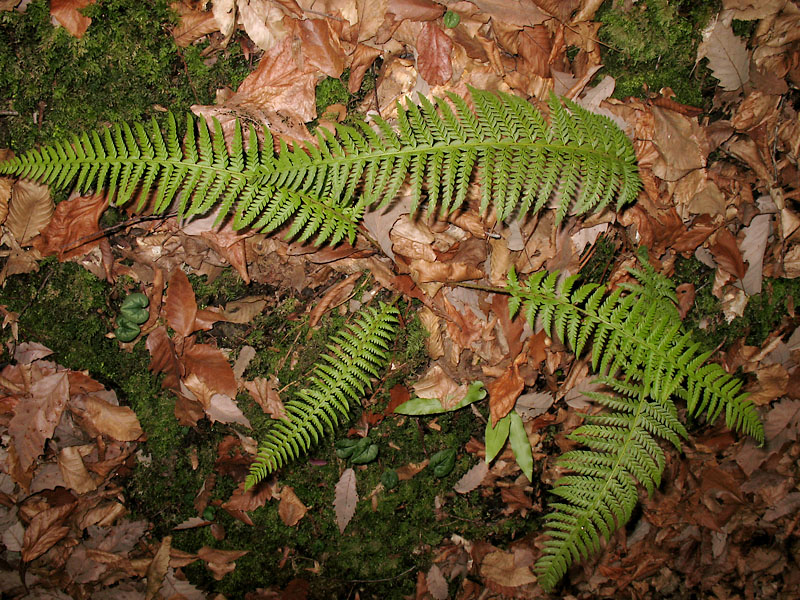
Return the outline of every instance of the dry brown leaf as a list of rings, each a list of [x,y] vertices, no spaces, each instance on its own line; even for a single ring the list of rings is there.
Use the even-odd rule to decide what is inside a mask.
[[[712,254],[719,267],[734,275],[740,280],[744,278],[745,274],[745,267],[741,253],[737,245],[736,239],[733,235],[727,228],[723,227],[716,234],[714,244],[709,248]]]
[[[465,494],[470,492],[477,488],[482,482],[489,470],[489,466],[485,460],[481,460],[463,475],[454,486],[454,490],[458,493]]]
[[[670,181],[676,181],[693,170],[705,167],[706,161],[706,154],[702,147],[705,135],[695,119],[690,119],[680,113],[654,105],[652,109],[655,128],[653,132],[653,141],[661,156],[662,160],[653,164],[653,173],[662,179]]]
[[[16,346],[13,357],[18,365],[27,365],[37,360],[51,355],[53,351],[45,346],[36,342],[23,342]]]
[[[769,236],[771,232],[771,215],[763,214],[754,217],[748,226],[743,229],[745,235],[741,245],[742,259],[749,265],[742,281],[743,290],[750,296],[761,293],[762,288],[763,276],[763,262]]]
[[[524,388],[524,380],[520,375],[516,359],[506,370],[502,375],[490,383],[487,387],[492,423],[496,424],[512,410],[517,399],[520,395]]]
[[[397,474],[400,481],[405,481],[410,479],[423,470],[428,466],[430,460],[426,459],[419,463],[410,463],[396,469]]]
[[[176,3],[171,3],[171,7],[178,15],[180,20],[177,26],[171,31],[177,47],[188,47],[196,40],[220,29],[212,12],[195,9],[183,2]]]
[[[289,32],[284,23],[286,12],[279,3],[268,0],[239,0],[237,4],[239,21],[252,41],[260,48],[268,52],[274,48],[278,43],[286,37]]]
[[[12,233],[21,246],[28,245],[35,236],[47,226],[53,214],[54,206],[48,186],[41,185],[26,179],[21,179],[15,183],[12,189],[12,196],[9,208],[9,213],[4,226]]]
[[[249,421],[238,406],[232,397],[222,394],[212,394],[207,407],[205,407],[205,411],[212,423],[217,421],[225,423],[238,423],[248,428],[252,427]]]
[[[268,378],[258,377],[254,380],[245,382],[244,386],[266,414],[270,414],[273,419],[281,419],[286,417],[284,406],[276,389],[277,383],[277,378],[273,375]]]
[[[60,524],[72,511],[77,506],[75,502],[43,510],[33,517],[25,532],[23,539],[22,556],[22,561],[29,562],[42,555],[65,536],[69,532],[69,528]]]
[[[426,575],[426,583],[429,591],[436,600],[447,600],[449,597],[449,588],[448,583],[437,565],[433,564]]]
[[[284,486],[281,490],[280,495],[280,501],[278,510],[280,518],[285,525],[291,527],[296,525],[305,515],[308,509],[295,494],[292,488],[288,486]]]
[[[345,66],[345,52],[338,37],[329,19],[306,18],[308,19],[296,19],[291,21],[295,34],[300,39],[304,63],[329,77],[340,78]]]
[[[228,501],[223,504],[223,508],[242,511],[251,511],[265,505],[267,501],[272,498],[272,486],[264,481],[244,492],[244,481],[236,488]]]
[[[785,395],[789,384],[789,376],[783,365],[778,364],[774,364],[759,369],[756,374],[758,379],[757,383],[748,387],[749,395],[748,400],[759,406],[765,405]]]
[[[299,69],[295,60],[290,37],[286,38],[266,53],[261,59],[258,66],[242,83],[235,94],[224,105],[230,107],[243,106],[247,108],[265,109],[296,118],[303,122],[312,121],[316,116],[315,89],[317,77],[314,73]]]
[[[222,312],[227,321],[232,323],[245,324],[250,322],[256,316],[261,313],[266,306],[267,302],[264,296],[249,296],[226,304]]]
[[[714,75],[719,81],[722,88],[727,91],[734,91],[740,89],[749,82],[750,60],[745,41],[734,34],[731,25],[732,13],[725,11],[713,19],[702,32],[703,39],[697,49],[697,62],[704,58],[708,58],[708,65]]]
[[[75,446],[69,446],[62,449],[58,457],[58,465],[63,479],[67,488],[71,489],[80,494],[85,494],[97,488],[97,485],[89,473],[84,464],[81,451],[83,447]],[[94,446],[88,446],[89,452]]]
[[[169,280],[166,299],[164,303],[164,311],[169,325],[179,336],[188,337],[195,329],[195,323],[197,312],[197,306],[194,292],[186,274],[180,268],[176,268],[172,273]]]
[[[463,399],[469,389],[465,383],[460,386],[436,363],[427,371],[425,375],[414,384],[413,388],[416,395],[421,398],[435,398],[439,400],[445,410],[454,406]]]
[[[53,434],[69,398],[69,386],[67,372],[61,371],[41,377],[30,385],[30,396],[21,398],[17,405],[8,427],[8,432],[12,437],[20,465],[23,471],[28,469],[43,451],[45,443]]]
[[[334,507],[335,511],[337,524],[342,534],[347,525],[353,517],[358,500],[355,471],[351,468],[347,468],[342,474],[335,487]]]
[[[537,582],[536,578],[533,574],[528,566],[517,566],[515,563],[515,556],[514,552],[493,551],[486,555],[481,563],[480,572],[482,577],[489,579],[503,586],[510,587],[516,587]]]
[[[161,588],[169,566],[170,552],[172,536],[165,536],[162,541],[154,557],[148,566],[146,574],[147,584],[145,600],[152,600],[157,597],[158,592]]]
[[[338,306],[347,300],[350,296],[355,286],[355,284],[360,278],[362,274],[359,272],[350,275],[330,288],[315,307],[311,311],[309,317],[309,328],[315,328],[325,312]]]
[[[480,279],[484,277],[483,271],[471,265],[457,262],[435,262],[419,259],[415,259],[410,262],[409,266],[412,277],[416,283],[440,282],[444,283],[453,282],[459,282]]]
[[[236,396],[237,388],[236,380],[231,366],[227,359],[218,348],[207,344],[195,344],[185,350],[182,357],[182,361],[186,368],[187,374],[194,374],[212,391],[232,398]]]
[[[355,94],[361,87],[363,80],[365,74],[377,57],[381,55],[381,50],[368,45],[359,43],[351,58],[350,75],[348,82],[348,90],[351,94]]]
[[[476,5],[480,10],[480,12],[491,17],[495,20],[520,27],[538,25],[551,17],[537,7],[535,3],[529,0],[473,0],[472,3]]]
[[[143,431],[136,415],[131,408],[113,405],[100,398],[92,395],[87,397],[84,402],[86,411],[85,415],[93,427],[100,433],[118,441],[135,441],[143,435]]]
[[[438,25],[429,21],[424,24],[416,42],[417,54],[417,68],[421,77],[431,86],[446,84],[451,79],[453,72],[451,61],[451,55],[453,47],[453,42]]]
[[[151,356],[149,368],[153,373],[165,373],[166,375],[162,382],[162,388],[180,392],[180,381],[185,373],[184,366],[179,360],[173,343],[167,333],[166,327],[160,326],[152,331],[147,337],[146,346]]]
[[[431,359],[435,360],[444,355],[444,341],[442,336],[440,319],[432,310],[427,307],[423,307],[418,313],[421,322],[428,335],[425,339],[426,350]]]
[[[50,5],[50,11],[51,17],[57,21],[73,36],[77,38],[82,38],[92,21],[91,19],[83,15],[80,10],[94,3],[96,0],[51,0]]]
[[[4,223],[8,215],[9,209],[9,204],[13,182],[12,178],[4,177],[0,177],[0,226]]]
[[[249,551],[220,550],[211,548],[207,546],[202,546],[198,552],[198,557],[205,561],[208,567],[212,572],[215,579],[220,580],[228,573],[235,569],[235,560],[247,554]]]
[[[48,225],[40,232],[40,236],[34,240],[34,246],[40,251],[43,256],[58,255],[59,260],[63,261],[85,254],[95,247],[99,245],[101,234],[98,224],[101,216],[107,206],[106,196],[100,193],[88,196],[77,196],[60,203],[56,208]]]

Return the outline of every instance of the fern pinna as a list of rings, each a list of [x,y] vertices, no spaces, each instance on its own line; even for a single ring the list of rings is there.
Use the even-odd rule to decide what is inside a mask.
[[[332,432],[339,423],[349,419],[351,403],[356,402],[371,388],[371,377],[379,377],[379,370],[387,363],[390,343],[395,337],[398,312],[393,306],[381,303],[378,308],[365,307],[346,330],[333,337],[328,347],[330,352],[317,363],[310,378],[310,386],[300,391],[295,398],[284,404],[287,417],[276,422],[260,447],[257,459],[253,463],[245,483],[246,490],[286,463],[307,452],[326,431]]]
[[[500,219],[537,212],[555,199],[558,222],[570,211],[579,214],[601,210],[615,199],[617,208],[636,199],[640,186],[633,148],[625,134],[608,118],[591,113],[572,102],[551,97],[549,102],[550,124],[530,102],[513,95],[471,90],[474,112],[463,98],[450,93],[449,100],[419,98],[420,105],[398,106],[397,130],[377,116],[354,127],[338,125],[336,137],[324,128],[317,128],[317,146],[308,143],[289,145],[281,140],[276,153],[270,131],[264,130],[262,147],[253,126],[244,135],[237,121],[229,148],[216,119],[211,132],[205,120],[188,116],[183,144],[179,140],[175,118],[169,114],[163,132],[153,120],[149,126],[121,124],[27,153],[0,164],[0,175],[18,175],[61,187],[75,182],[78,189],[107,187],[109,200],[121,206],[138,197],[140,211],[155,189],[154,212],[166,212],[177,196],[179,215],[186,217],[218,208],[218,223],[234,210],[234,227],[273,231],[291,222],[288,234],[302,241],[316,235],[315,243],[354,240],[358,222],[369,206],[392,201],[406,180],[410,183],[413,211],[425,200],[429,211],[452,212],[462,205],[476,173],[481,186],[481,210],[493,205]]]
[[[602,380],[616,395],[591,394],[597,402],[615,412],[585,417],[588,421],[569,436],[590,449],[567,452],[558,462],[573,474],[559,478],[553,491],[561,500],[553,504],[554,512],[545,519],[550,538],[536,566],[541,586],[552,590],[574,560],[579,560],[599,548],[601,536],[608,539],[613,531],[627,522],[638,499],[635,480],[651,492],[659,484],[665,461],[654,435],[665,439],[677,447],[687,432],[678,420],[673,396],[684,398],[691,416],[704,413],[712,421],[724,410],[728,426],[743,431],[763,443],[763,428],[755,407],[740,390],[742,384],[716,364],[704,364],[711,354],[700,352],[690,333],[683,332],[677,311],[669,299],[675,296],[668,279],[657,275],[645,261],[644,270],[632,271],[645,285],[623,285],[610,292],[596,283],[576,287],[577,275],[559,280],[558,273],[539,272],[521,284],[512,269],[506,290],[512,295],[508,304],[512,315],[521,310],[532,326],[538,317],[547,334],[565,341],[579,357],[591,344],[591,364]]]

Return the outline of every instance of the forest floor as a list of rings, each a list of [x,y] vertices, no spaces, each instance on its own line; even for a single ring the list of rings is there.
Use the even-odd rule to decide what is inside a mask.
[[[316,144],[315,132],[358,123],[372,113],[394,123],[403,97],[470,97],[470,88],[520,95],[548,115],[551,92],[612,120],[631,140],[643,186],[635,203],[556,220],[556,203],[522,219],[502,221],[493,206],[480,211],[480,176],[473,179],[463,208],[442,218],[414,215],[407,185],[388,209],[367,212],[353,242],[319,247],[274,233],[214,226],[214,214],[184,222],[173,211],[110,205],[103,190],[87,195],[0,176],[0,595],[12,599],[392,598],[635,598],[792,599],[800,597],[800,192],[800,3],[784,0],[601,2],[597,0],[287,0],[140,2],[129,0],[0,1],[0,160],[120,121],[167,124],[167,111],[215,119],[230,145],[237,122],[269,128],[281,142]],[[717,365],[741,381],[764,426],[764,444],[728,427],[723,416],[710,424],[679,399],[676,414],[689,432],[680,451],[663,442],[663,475],[653,494],[642,488],[629,520],[583,560],[575,562],[550,594],[538,584],[555,481],[565,473],[557,458],[579,446],[571,435],[598,407],[584,394],[596,389],[590,360],[509,309],[509,297],[499,293],[512,266],[521,280],[544,268],[614,288],[629,281],[640,246],[648,248],[648,265],[671,281],[682,326]],[[389,361],[347,423],[251,490],[243,487],[259,446],[346,328],[381,300],[397,307],[400,331],[389,343]],[[510,413],[523,425],[487,465],[487,421]],[[395,411],[410,398],[430,398],[450,409],[464,396],[480,399],[469,407],[416,418]],[[370,439],[378,453],[363,465],[343,454],[344,440]],[[135,330],[123,330],[119,316],[144,297]]]

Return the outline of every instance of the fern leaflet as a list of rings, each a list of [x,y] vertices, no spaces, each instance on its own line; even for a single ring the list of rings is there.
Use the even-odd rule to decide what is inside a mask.
[[[331,339],[332,343],[328,345],[329,351],[316,366],[310,377],[310,386],[300,391],[296,398],[284,404],[288,418],[279,420],[268,434],[245,482],[245,488],[248,489],[288,462],[307,452],[325,433],[333,431],[337,425],[349,419],[351,403],[356,402],[371,388],[371,377],[379,377],[379,369],[387,362],[390,342],[395,338],[398,310],[381,302],[379,308],[366,307],[347,329]]]

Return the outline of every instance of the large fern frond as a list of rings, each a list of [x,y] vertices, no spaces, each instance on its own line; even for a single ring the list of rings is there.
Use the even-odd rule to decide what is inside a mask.
[[[548,336],[556,335],[571,346],[578,357],[591,343],[591,362],[593,370],[601,375],[641,382],[645,393],[655,399],[665,400],[675,393],[686,401],[690,413],[695,416],[705,412],[708,420],[713,422],[724,409],[729,428],[740,430],[763,442],[764,436],[763,427],[755,407],[741,391],[742,382],[729,375],[720,365],[713,363],[705,364],[711,353],[700,353],[700,344],[694,341],[690,333],[683,331],[674,306],[642,286],[625,286],[610,292],[598,284],[587,284],[574,289],[578,276],[571,276],[559,281],[558,273],[538,272],[521,284],[512,269],[509,275],[507,290],[511,295],[509,305],[512,315],[521,309],[531,325],[538,316]]]
[[[327,432],[333,431],[339,423],[349,419],[351,403],[357,402],[371,387],[371,378],[379,376],[379,371],[388,359],[389,347],[395,336],[398,310],[381,302],[379,308],[366,307],[344,331],[333,337],[328,347],[330,352],[317,364],[310,378],[310,385],[298,393],[297,397],[284,405],[288,417],[276,422],[262,444],[245,483],[245,489],[249,488],[283,465],[305,453]]]
[[[398,129],[376,116],[372,126],[360,122],[357,128],[339,125],[335,136],[323,128],[318,129],[318,145],[281,143],[276,153],[272,136],[265,130],[261,149],[254,128],[247,129],[248,145],[237,122],[229,148],[216,119],[211,132],[203,119],[188,118],[184,142],[180,144],[175,119],[169,115],[163,132],[153,120],[150,127],[122,124],[27,153],[0,164],[0,174],[26,177],[61,187],[76,181],[78,189],[107,187],[109,199],[121,206],[137,195],[144,203],[152,190],[156,190],[155,213],[163,212],[179,196],[181,216],[199,215],[219,206],[219,221],[235,211],[234,227],[252,226],[269,232],[291,222],[289,234],[304,240],[316,234],[316,243],[354,239],[358,221],[370,205],[390,202],[408,179],[414,208],[426,201],[429,212],[439,209],[442,214],[457,210],[465,201],[470,183],[477,178],[481,186],[482,210],[493,204],[500,219],[537,212],[555,199],[558,222],[570,211],[579,214],[601,210],[615,199],[617,208],[636,199],[640,186],[633,147],[622,131],[608,118],[591,113],[572,102],[551,97],[549,103],[550,123],[528,102],[516,96],[471,90],[474,112],[461,97],[450,94],[450,102],[436,97],[433,103],[420,95],[420,105],[398,106]]]
[[[666,439],[680,450],[681,438],[687,437],[687,432],[678,419],[675,405],[667,399],[651,398],[641,385],[627,383],[607,378],[600,379],[617,393],[612,395],[593,393],[587,395],[612,411],[596,415],[587,415],[585,423],[567,437],[590,449],[570,451],[559,457],[556,464],[572,472],[559,478],[551,491],[559,500],[550,504],[552,511],[544,521],[550,540],[545,541],[543,552],[535,567],[540,585],[546,590],[552,590],[573,562],[581,560],[600,549],[601,536],[608,540],[616,529],[625,525],[638,501],[637,482],[646,488],[651,495],[660,483],[665,464],[664,454],[655,437]]]

